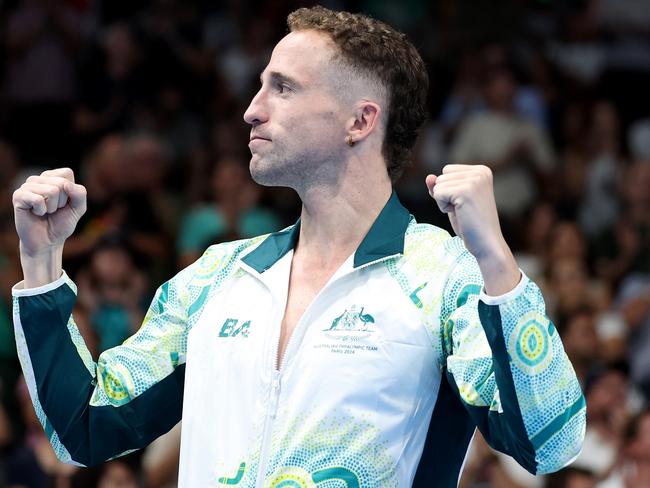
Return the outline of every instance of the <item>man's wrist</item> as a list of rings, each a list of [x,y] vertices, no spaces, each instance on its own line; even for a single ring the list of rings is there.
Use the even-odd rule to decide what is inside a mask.
[[[23,271],[24,283],[24,288],[33,288],[45,285],[57,280],[62,275],[62,263],[63,245],[51,247],[39,253],[29,253],[20,248],[20,258]]]
[[[477,260],[483,278],[485,291],[488,295],[497,296],[505,294],[515,288],[521,279],[521,273],[514,257],[510,249],[504,241],[490,251],[481,255]]]

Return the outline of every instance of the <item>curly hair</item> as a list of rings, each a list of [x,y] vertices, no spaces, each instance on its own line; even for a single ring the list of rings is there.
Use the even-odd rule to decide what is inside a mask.
[[[411,162],[412,152],[420,129],[426,118],[426,104],[429,82],[426,67],[420,55],[404,34],[397,31],[388,25],[367,15],[333,11],[320,6],[309,8],[301,8],[288,15],[287,24],[290,32],[305,30],[313,30],[327,34],[337,47],[344,62],[353,69],[379,82],[386,90],[388,97],[388,113],[385,136],[382,147],[382,155],[386,161],[388,173],[393,183],[400,177],[405,166]]]

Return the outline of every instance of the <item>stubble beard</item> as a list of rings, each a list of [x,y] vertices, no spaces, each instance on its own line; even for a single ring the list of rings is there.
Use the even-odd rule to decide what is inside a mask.
[[[306,175],[304,174],[306,165],[302,163],[300,159],[290,156],[288,152],[276,147],[272,154],[260,155],[252,155],[250,165],[251,176],[255,182],[263,186],[278,186],[295,188],[298,183],[304,179]]]
[[[264,186],[278,186],[292,188],[300,194],[313,186],[331,186],[336,185],[341,175],[341,166],[337,160],[338,155],[330,148],[313,149],[313,147],[305,151],[295,150],[279,144],[275,140],[273,150],[265,154],[252,155],[250,166],[250,170],[253,180],[257,183]]]

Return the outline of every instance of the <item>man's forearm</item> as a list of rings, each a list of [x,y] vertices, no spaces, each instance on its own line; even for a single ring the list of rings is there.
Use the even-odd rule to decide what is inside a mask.
[[[44,252],[37,255],[30,255],[21,248],[20,253],[20,257],[24,278],[24,288],[30,288],[38,287],[52,282],[61,277],[62,271],[62,258],[63,246],[61,245]]]
[[[485,291],[488,295],[495,296],[502,295],[514,289],[520,281],[521,275],[515,259],[507,244],[503,241],[500,246],[490,253],[479,257],[477,259],[484,283]]]

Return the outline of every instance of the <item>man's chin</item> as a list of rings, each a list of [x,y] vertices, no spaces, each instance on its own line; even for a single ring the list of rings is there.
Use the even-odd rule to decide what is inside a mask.
[[[251,159],[250,164],[250,171],[252,179],[258,184],[265,186],[288,186],[287,182],[283,180],[287,179],[283,171],[277,169],[277,167],[273,168],[262,162],[254,155]]]

